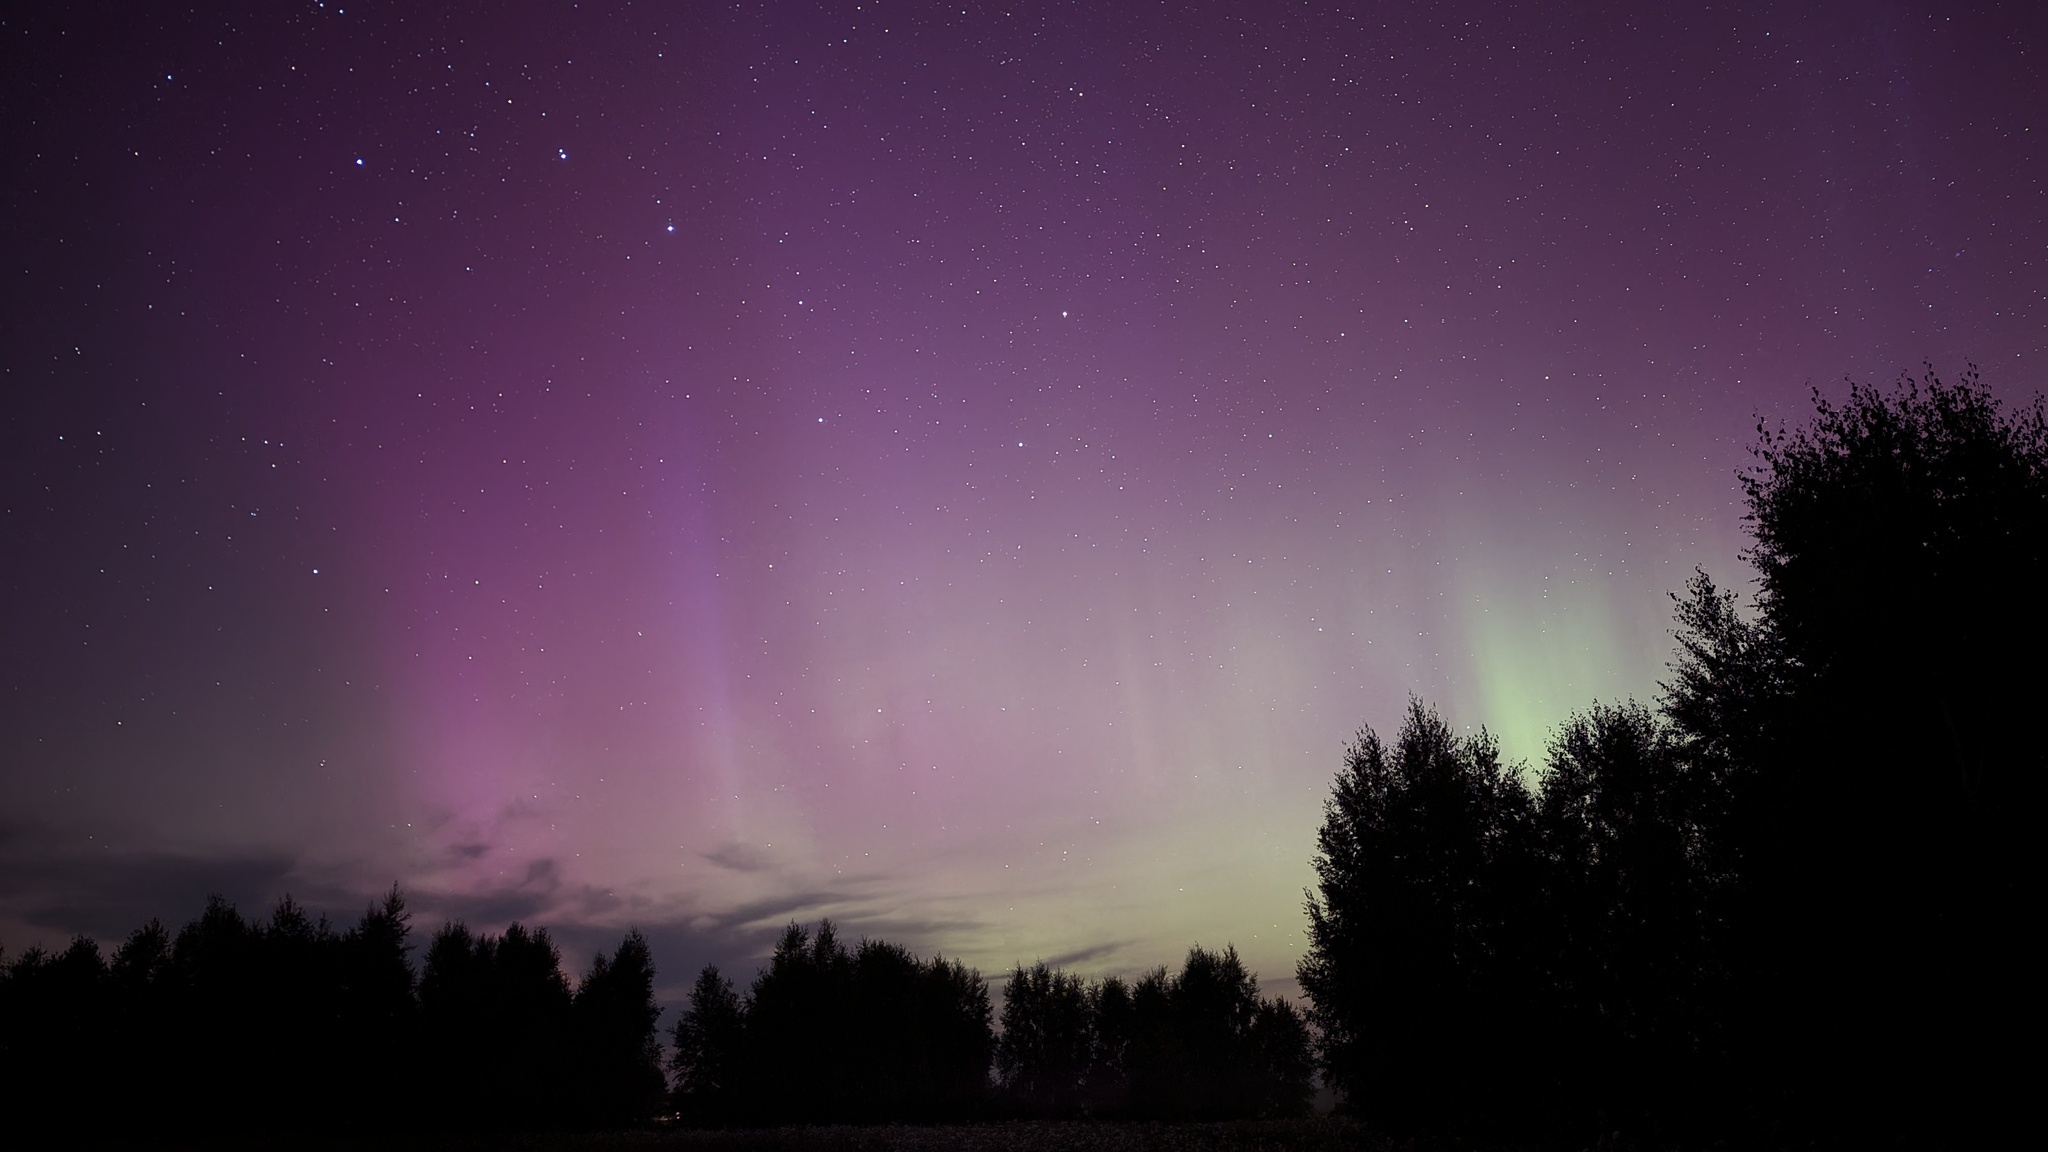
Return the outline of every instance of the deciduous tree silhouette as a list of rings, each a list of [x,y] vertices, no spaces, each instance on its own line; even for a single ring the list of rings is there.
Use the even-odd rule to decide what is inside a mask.
[[[938,1119],[969,1115],[986,1096],[991,1048],[989,1006],[979,975],[939,957],[925,962],[898,944],[866,939],[853,951],[846,1017],[848,1030],[842,1041],[843,1074],[849,1091],[847,1116],[861,1120]]]
[[[47,1121],[84,1115],[97,1104],[118,1068],[109,1044],[108,968],[95,942],[81,935],[56,955],[33,947],[0,970],[0,1063],[0,1088],[9,1096],[9,1122],[32,1132],[43,1130]]]
[[[666,1087],[655,1034],[660,1010],[654,999],[654,966],[646,941],[637,930],[631,930],[609,958],[601,951],[573,996],[574,1048],[570,1062],[575,1085],[574,1118],[586,1126],[620,1126],[651,1116]]]
[[[1131,984],[1112,975],[1089,987],[1088,1001],[1092,1022],[1093,1042],[1092,1059],[1085,1081],[1085,1106],[1093,1115],[1110,1116],[1124,1114],[1130,1109],[1132,1052],[1137,1033],[1137,1012]]]
[[[1540,892],[1530,797],[1515,775],[1500,764],[1496,743],[1484,733],[1461,738],[1432,710],[1413,700],[1392,749],[1368,727],[1350,747],[1326,809],[1313,862],[1319,889],[1309,897],[1310,947],[1297,972],[1322,1035],[1324,1067],[1352,1106],[1397,1130],[1508,1123],[1528,1104],[1514,1076],[1526,1080],[1542,1004],[1526,921]]]
[[[744,1070],[746,1110],[751,1117],[817,1123],[845,1115],[849,1104],[836,1057],[847,1038],[851,958],[829,921],[821,923],[815,937],[794,922],[785,929],[765,969],[757,977],[748,996]]]
[[[1678,655],[1658,709],[1595,706],[1559,731],[1535,802],[1484,747],[1462,743],[1429,711],[1414,704],[1392,751],[1367,730],[1347,754],[1319,835],[1309,954],[1299,970],[1322,1031],[1325,1068],[1357,1108],[1390,1127],[1417,1130],[1481,1126],[1584,1135],[1620,1127],[1652,1139],[1776,1131],[1775,1139],[1981,1143],[2026,1092],[2016,1063],[2001,1058],[2038,1031],[2041,1005],[2022,932],[2042,896],[2031,825],[2046,765],[2040,734],[2022,722],[2048,694],[2048,617],[2035,603],[2048,581],[2048,422],[2040,405],[2009,416],[1971,373],[1959,384],[1905,380],[1891,393],[1855,386],[1842,406],[1817,399],[1815,419],[1790,433],[1763,430],[1745,486],[1759,588],[1753,616],[1702,572],[1678,599]],[[1503,1054],[1529,1071],[1504,1074]]]
[[[1549,995],[1543,1108],[1551,1122],[1583,1130],[1588,1120],[1638,1131],[1697,1126],[1699,1108],[1723,1106],[1703,1098],[1718,1070],[1722,968],[1711,910],[1717,879],[1705,841],[1715,807],[1716,780],[1683,754],[1668,727],[1650,710],[1633,702],[1619,706],[1599,706],[1571,717],[1552,741],[1538,796],[1536,824],[1543,852],[1541,916],[1531,917]]]
[[[1088,987],[1080,977],[1050,969],[1042,961],[1029,968],[1015,966],[1007,983],[996,1060],[998,1079],[1011,1105],[1027,1115],[1064,1116],[1082,1112],[1097,1051],[1095,1020]]]
[[[1306,1112],[1310,1097],[1310,1060],[1306,1030],[1290,1005],[1260,997],[1256,977],[1246,970],[1232,946],[1220,953],[1192,947],[1177,975],[1158,969],[1139,980],[1133,998],[1135,1038],[1126,1061],[1131,1087],[1130,1114],[1168,1120],[1276,1117]]]
[[[700,1125],[723,1125],[743,1116],[746,1011],[731,981],[722,976],[714,965],[702,969],[673,1031],[676,1111],[687,1122]]]
[[[1738,1066],[1758,1072],[1748,1096],[1783,1099],[1792,1120],[1820,1129],[1860,1115],[1926,1135],[1997,1111],[2023,1091],[2010,1064],[1992,1055],[2034,1034],[2040,1017],[2022,933],[2042,894],[2031,825],[2044,772],[2044,745],[2030,717],[2048,692],[2041,653],[2048,631],[2038,598],[2048,583],[2048,424],[2040,403],[2008,415],[1971,370],[1955,385],[1929,374],[1887,392],[1855,385],[1839,407],[1817,396],[1814,420],[1787,433],[1760,428],[1755,467],[1744,479],[1758,580],[1757,617],[1747,622],[1702,578],[1681,610],[1681,651],[1666,709],[1693,749],[1726,765],[1729,820],[1717,833],[1738,879],[1727,913],[1736,938],[1730,957],[1740,976]]]
[[[1260,997],[1257,982],[1230,947],[1218,953],[1192,948],[1178,976],[1161,967],[1143,975],[1133,987],[1114,977],[1089,987],[1077,977],[1040,964],[1014,969],[1003,1013],[1004,1033],[998,1048],[998,1074],[1011,1107],[1028,1115],[1092,1115],[1177,1120],[1292,1116],[1308,1111],[1313,1075],[1312,1049],[1305,1022],[1289,1003]]]
[[[1314,1093],[1314,1044],[1305,1015],[1290,1002],[1275,997],[1259,1001],[1246,1041],[1246,1098],[1248,1115],[1264,1118],[1281,1118],[1305,1115],[1311,1111]]]
[[[545,929],[530,931],[515,922],[501,937],[471,934],[461,923],[449,923],[431,942],[420,986],[421,1021],[430,1069],[422,1087],[445,1121],[485,1127],[528,1128],[558,1126],[568,1121],[566,1048],[570,1035],[571,994],[555,948]]]
[[[173,1111],[169,1091],[176,1082],[168,1076],[173,1058],[182,1058],[174,1032],[177,990],[170,935],[158,920],[152,919],[129,936],[115,954],[110,967],[110,1014],[116,1024],[106,1039],[126,1072],[118,1078],[121,1088],[106,1093],[104,1100],[115,1127],[127,1128],[146,1123],[159,1123]]]
[[[789,925],[739,1011],[738,1060],[728,1062],[728,1033],[734,1014],[729,990],[709,968],[699,979],[689,1012],[677,1027],[678,1057],[686,1103],[711,1120],[737,1116],[751,1122],[926,1120],[971,1116],[985,1104],[993,1043],[989,1002],[979,973],[944,958],[922,960],[895,944],[869,940],[850,952],[827,921],[812,935],[799,925]]]

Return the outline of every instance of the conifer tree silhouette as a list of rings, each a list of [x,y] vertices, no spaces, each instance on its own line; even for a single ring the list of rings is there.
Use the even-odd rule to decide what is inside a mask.
[[[399,1124],[417,1118],[418,1106],[410,1087],[419,1075],[416,976],[410,960],[410,912],[396,883],[339,941],[335,994],[336,1016],[332,1045],[336,1056],[332,1069],[330,1113],[347,1127]]]
[[[268,1129],[305,1125],[305,1115],[327,1101],[314,1099],[315,1093],[332,1086],[336,1053],[329,1042],[338,1023],[335,969],[339,943],[327,920],[314,918],[287,893],[266,921],[251,926],[240,987],[232,991],[242,1028],[234,1041],[242,1050],[236,1054],[249,1092],[239,1121]]]

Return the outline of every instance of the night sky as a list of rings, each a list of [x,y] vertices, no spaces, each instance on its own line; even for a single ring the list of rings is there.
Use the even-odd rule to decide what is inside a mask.
[[[747,974],[782,923],[822,918],[997,971],[1044,957],[1096,975],[1175,961],[1190,943],[1235,944],[1271,988],[1291,989],[1315,828],[1344,743],[1362,723],[1390,732],[1413,693],[1537,767],[1548,732],[1576,706],[1654,695],[1670,654],[1670,597],[1697,565],[1745,588],[1739,477],[1758,423],[1803,420],[1813,388],[1975,363],[1998,395],[2030,398],[2048,354],[2048,103],[2040,12],[1855,2],[1642,14],[1640,5],[1036,4],[327,4],[8,6],[0,21],[0,939],[9,950],[191,918],[209,890],[260,913],[286,891],[344,921],[395,880],[421,919],[552,926],[576,969],[630,924],[648,931],[670,990],[711,959]]]

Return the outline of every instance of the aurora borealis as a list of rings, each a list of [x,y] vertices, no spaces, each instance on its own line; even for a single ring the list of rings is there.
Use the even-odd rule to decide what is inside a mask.
[[[640,925],[672,983],[707,959],[745,969],[784,922],[822,917],[997,971],[1042,957],[1101,974],[1233,942],[1270,986],[1290,987],[1320,800],[1356,727],[1392,725],[1412,692],[1538,765],[1547,733],[1575,706],[1654,693],[1669,652],[1669,593],[1698,565],[1741,585],[1738,473],[1757,424],[1802,419],[1811,387],[1973,362],[2012,399],[2041,387],[2048,239],[2039,18],[1930,5],[1791,5],[1652,14],[1624,5],[620,5],[412,6],[328,1],[190,14],[29,4],[0,18],[8,149],[0,354],[0,940],[10,949],[189,916],[212,889],[257,912],[286,891],[342,920],[396,880],[426,924],[546,923],[573,946]]]

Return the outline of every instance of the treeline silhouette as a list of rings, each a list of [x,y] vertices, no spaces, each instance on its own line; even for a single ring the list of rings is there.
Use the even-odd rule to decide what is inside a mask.
[[[1078,1116],[1191,1119],[1294,1115],[1308,1110],[1314,1056],[1304,1017],[1284,1001],[1264,998],[1234,951],[1191,950],[1178,975],[1159,968],[1130,983],[1113,978],[1090,984],[1041,964],[1013,972],[997,1040],[987,985],[978,970],[875,939],[847,948],[828,921],[814,933],[792,923],[743,997],[714,966],[702,971],[675,1028],[672,1090],[656,1042],[655,969],[645,939],[632,931],[572,986],[546,930],[513,925],[495,937],[449,922],[431,937],[416,975],[406,904],[396,888],[342,932],[286,897],[265,920],[250,921],[219,896],[174,936],[154,920],[131,934],[109,959],[85,936],[55,955],[34,948],[0,967],[0,1111],[18,1128],[178,1132],[594,1128],[644,1123],[667,1105],[686,1123],[714,1126]]]
[[[1292,1115],[1308,1111],[1313,1057],[1304,1018],[1283,1001],[1264,999],[1234,952],[1191,951],[1178,976],[1160,968],[1129,984],[1115,977],[1092,984],[1041,964],[1011,972],[997,1038],[981,974],[939,957],[924,961],[892,943],[868,940],[849,950],[827,921],[814,934],[791,924],[744,997],[713,965],[702,970],[674,1029],[675,1111],[685,1122],[708,1125],[953,1120],[999,1116],[1102,1116],[1183,1119]]]
[[[1413,702],[1391,745],[1366,729],[1349,749],[1318,835],[1309,952],[1299,968],[1328,1076],[1352,1110],[1395,1132],[1683,1141],[1710,1138],[1980,1145],[2013,1122],[2030,1093],[2021,1052],[2039,1036],[2040,992],[2026,935],[2041,911],[2039,835],[2048,579],[2048,425],[2040,405],[2008,417],[1974,375],[1946,385],[1931,373],[1888,394],[1858,386],[1840,407],[1819,400],[1812,424],[1789,433],[1763,429],[1744,483],[1758,586],[1752,615],[1701,572],[1677,600],[1677,656],[1657,707],[1594,704],[1560,729],[1533,781],[1503,765],[1491,737],[1457,735],[1432,708]]]
[[[1035,1116],[1089,1115],[1174,1120],[1285,1117],[1308,1112],[1313,1092],[1313,1052],[1305,1018],[1286,1000],[1260,997],[1256,977],[1246,970],[1232,947],[1219,954],[1195,947],[1177,975],[1158,967],[1129,984],[1115,976],[1092,983],[1042,964],[1014,969],[1007,986],[997,1058],[1001,1086],[1012,1109]]]
[[[395,888],[346,932],[314,918],[287,896],[265,921],[249,921],[218,896],[174,936],[154,920],[138,929],[107,959],[94,941],[80,936],[59,954],[32,949],[0,968],[0,1106],[16,1130],[63,1128],[194,1131],[413,1128],[540,1128],[618,1124],[642,1119],[654,1110],[666,1089],[656,1039],[653,967],[645,940],[631,932],[611,954],[601,954],[572,991],[547,932],[514,925],[495,938],[450,923],[434,935],[416,981],[405,902]]]
[[[988,994],[979,972],[939,957],[924,961],[898,945],[869,939],[848,950],[827,921],[813,934],[792,923],[743,1000],[715,966],[702,970],[674,1032],[678,1109],[687,1121],[705,1123],[797,1123],[964,1118],[982,1113],[988,1101],[988,1072],[993,1045]]]

